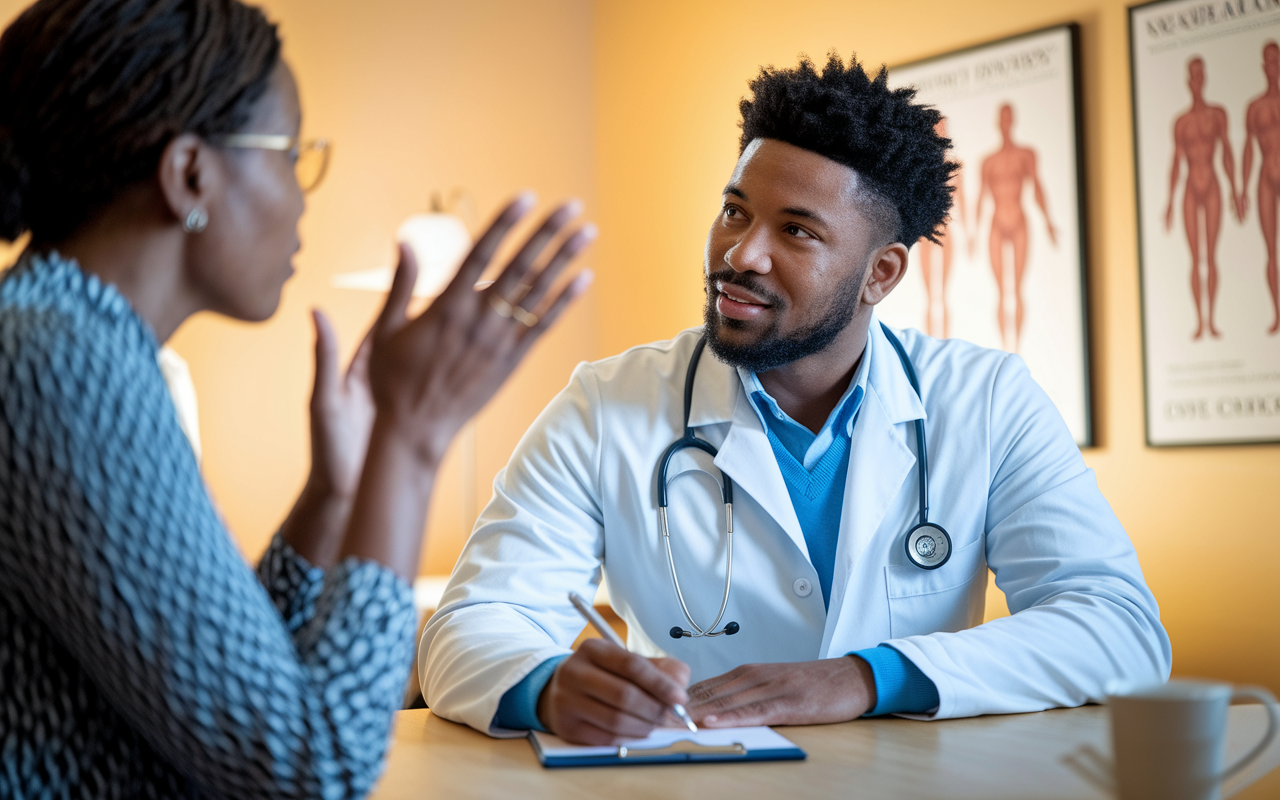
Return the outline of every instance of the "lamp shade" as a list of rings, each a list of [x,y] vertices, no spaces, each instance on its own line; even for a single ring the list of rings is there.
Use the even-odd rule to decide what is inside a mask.
[[[453,277],[473,243],[466,226],[461,218],[453,214],[435,212],[412,215],[403,222],[397,232],[397,241],[407,244],[416,256],[419,272],[413,292],[413,296],[430,298],[438,295]],[[383,292],[389,290],[394,273],[394,266],[384,266],[371,269],[343,273],[333,276],[333,286],[341,288]]]

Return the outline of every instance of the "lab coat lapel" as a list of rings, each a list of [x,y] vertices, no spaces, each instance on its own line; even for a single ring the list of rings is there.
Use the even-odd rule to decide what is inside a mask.
[[[899,358],[880,328],[877,320],[871,322],[871,358],[866,392],[853,431],[830,606],[823,646],[824,653],[840,623],[847,588],[855,567],[880,527],[889,509],[902,490],[904,482],[913,477],[916,460],[911,421],[925,417],[924,408],[906,376]],[[849,609],[856,619],[857,609]]]
[[[742,386],[735,369],[721,362],[706,350],[699,365],[696,386],[691,407],[690,424],[695,427],[708,426],[729,422],[730,426],[723,442],[719,443],[715,464],[743,491],[750,495],[785,532],[807,560],[808,549],[776,458],[762,425]],[[705,428],[698,433],[714,442],[714,430]]]
[[[757,502],[763,509],[787,534],[801,553],[811,561],[801,528],[774,453],[759,418],[744,391],[740,389],[730,429],[715,461],[716,465]]]

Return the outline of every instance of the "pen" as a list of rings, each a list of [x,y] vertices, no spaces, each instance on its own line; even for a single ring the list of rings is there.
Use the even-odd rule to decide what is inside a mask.
[[[575,608],[598,633],[607,640],[621,648],[626,650],[626,645],[617,634],[594,609],[591,605],[575,592],[570,592],[568,596],[570,601]],[[676,703],[671,707],[674,714],[692,733],[698,733],[698,728],[682,704]]]

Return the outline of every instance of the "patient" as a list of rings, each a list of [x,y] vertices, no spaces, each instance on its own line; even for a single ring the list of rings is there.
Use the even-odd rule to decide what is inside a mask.
[[[338,368],[333,330],[317,313],[316,380],[312,401],[312,467],[306,487],[254,572],[245,564],[214,510],[157,363],[157,350],[189,316],[204,310],[251,322],[272,316],[292,268],[304,198],[323,170],[300,171],[323,150],[301,142],[298,95],[275,29],[259,10],[234,0],[39,0],[0,37],[0,239],[32,238],[0,285],[0,797],[357,797],[378,778],[413,647],[415,624],[409,581],[416,571],[432,481],[450,439],[501,385],[530,347],[590,280],[586,272],[556,290],[558,276],[595,235],[590,225],[573,229],[576,202],[552,213],[484,292],[472,288],[506,235],[534,202],[523,195],[500,213],[437,302],[416,318],[406,312],[417,269],[404,249],[389,298],[347,371]]]

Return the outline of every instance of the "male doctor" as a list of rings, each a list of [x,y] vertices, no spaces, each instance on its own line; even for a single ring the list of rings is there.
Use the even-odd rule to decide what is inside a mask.
[[[740,155],[706,242],[706,326],[578,369],[520,442],[464,550],[419,650],[423,692],[433,712],[497,736],[544,728],[577,743],[602,744],[645,735],[679,702],[705,726],[826,723],[888,713],[934,718],[1031,711],[1101,700],[1109,681],[1162,682],[1170,672],[1171,648],[1132,547],[1056,410],[1016,355],[882,327],[871,312],[905,275],[909,244],[938,233],[951,205],[949,142],[934,132],[938,111],[912,103],[913,91],[887,89],[884,69],[872,80],[858,63],[832,56],[820,74],[807,59],[793,70],[763,69],[743,103]],[[584,623],[566,598],[571,590],[591,598],[604,572],[613,606],[628,625],[628,652],[597,638],[569,649]],[[658,463],[669,444],[685,435],[685,421],[717,454],[686,447],[672,457],[666,474],[668,539],[660,523]],[[1007,597],[1012,616],[981,624],[988,566]],[[929,522],[945,529],[920,541],[922,465],[917,421],[924,423]],[[690,362],[703,335],[707,341],[684,406]],[[732,524],[732,578],[724,614],[716,622],[726,590]],[[726,478],[733,486],[731,521],[721,490]]]

